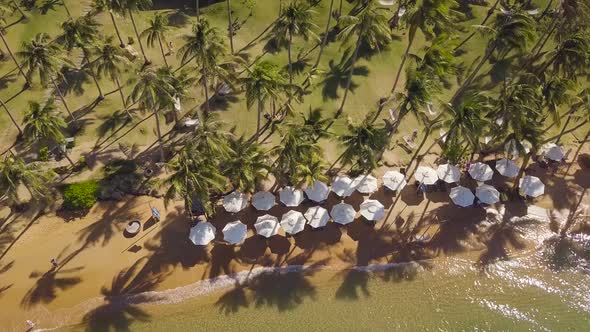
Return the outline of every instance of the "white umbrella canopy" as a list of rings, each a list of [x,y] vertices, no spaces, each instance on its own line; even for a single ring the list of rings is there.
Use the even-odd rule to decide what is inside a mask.
[[[315,180],[311,186],[309,186],[305,189],[305,193],[309,199],[315,202],[319,203],[325,201],[328,197],[330,190],[327,184],[323,182]]]
[[[476,162],[470,166],[468,171],[471,177],[475,180],[481,182],[483,182],[491,180],[493,176],[493,171],[489,165],[480,162]]]
[[[437,174],[439,178],[445,182],[450,183],[455,183],[459,181],[461,176],[461,172],[460,171],[456,166],[449,164],[443,164],[438,166],[437,170]]]
[[[341,203],[334,205],[331,210],[330,213],[334,222],[345,225],[354,221],[356,214],[356,212],[353,207],[349,204],[342,202]]]
[[[368,220],[372,221],[376,221],[384,217],[385,214],[384,207],[379,201],[370,199],[363,202],[360,206],[360,214]]]
[[[513,161],[508,159],[501,159],[497,161],[496,162],[495,167],[499,174],[511,178],[515,177],[518,175],[519,169],[518,165]]]
[[[518,146],[518,142],[514,139],[510,139],[505,145],[505,151],[510,155],[514,157],[514,156],[518,156],[522,153]],[[531,151],[532,145],[529,141],[525,140],[524,140],[519,144],[523,146],[522,147],[524,153],[527,154]]]
[[[300,212],[292,210],[284,214],[283,215],[280,223],[281,227],[285,230],[286,233],[292,234],[296,234],[300,232],[304,229],[306,222],[304,215]]]
[[[242,210],[246,207],[248,202],[247,195],[237,191],[235,191],[224,197],[223,202],[223,206],[226,211],[232,213],[236,213]]]
[[[216,229],[210,222],[201,222],[196,225],[190,229],[189,239],[196,245],[206,245],[210,243],[215,237]]]
[[[526,195],[532,197],[537,197],[544,194],[545,185],[541,181],[538,177],[526,175],[520,180],[519,185],[520,191]]]
[[[353,181],[350,177],[346,176],[339,176],[335,177],[332,183],[332,191],[337,195],[341,197],[346,197],[351,196],[355,189],[353,185]]]
[[[449,196],[450,196],[454,204],[459,205],[457,206],[465,207],[473,205],[473,204],[475,197],[473,193],[468,188],[460,186],[454,188],[452,188]]]
[[[553,143],[548,143],[548,144],[544,146],[545,153],[544,156],[548,159],[555,161],[560,161],[564,159],[565,158],[565,154],[562,148],[559,146]]]
[[[256,218],[258,219],[254,225],[256,233],[264,237],[269,238],[273,236],[278,234],[280,229],[279,224],[278,218],[268,214]]]
[[[290,186],[286,186],[281,190],[279,194],[280,200],[285,206],[290,207],[294,207],[298,206],[303,202],[304,198],[303,191]]]
[[[370,194],[375,192],[378,188],[378,183],[377,179],[373,176],[369,174],[367,175],[360,175],[355,178],[352,183],[352,184],[356,189],[359,192],[363,194]]]
[[[486,204],[494,204],[500,201],[500,194],[498,190],[492,186],[490,185],[484,184],[477,187],[475,193],[477,198],[482,202]]]
[[[239,244],[243,243],[246,237],[247,233],[247,226],[240,221],[236,220],[225,225],[222,231],[224,236],[224,240],[231,244]]]
[[[310,208],[306,211],[304,215],[307,220],[309,225],[314,228],[318,228],[326,226],[330,218],[328,211],[324,208],[319,206],[315,206]]]
[[[404,175],[397,171],[387,171],[383,176],[383,182],[384,186],[393,191],[401,191],[407,184],[407,182]]]
[[[423,166],[419,166],[416,170],[414,175],[415,179],[419,182],[428,185],[432,185],[434,184],[439,180],[437,172],[433,169],[429,167]]]
[[[253,195],[252,200],[252,205],[258,210],[267,211],[271,209],[275,204],[275,197],[272,193],[268,192],[261,191]]]

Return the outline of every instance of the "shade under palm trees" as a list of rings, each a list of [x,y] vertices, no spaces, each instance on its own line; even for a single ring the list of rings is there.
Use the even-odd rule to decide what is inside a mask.
[[[21,158],[8,155],[0,162],[0,198],[5,200],[9,206],[13,206],[22,202],[22,198],[19,194],[19,187],[22,186],[27,189],[32,199],[36,200],[44,198],[50,191],[50,182],[55,176],[54,172],[46,169],[37,163],[27,163]]]
[[[288,55],[289,83],[292,84],[293,80],[292,55],[291,51],[293,38],[299,36],[306,40],[313,38],[317,39],[317,37],[313,30],[318,27],[313,22],[313,17],[315,13],[308,4],[300,0],[295,0],[281,9],[281,13],[273,28],[273,36],[278,45],[287,44]]]
[[[210,25],[208,21],[204,18],[200,18],[193,26],[191,33],[183,37],[184,45],[179,49],[182,65],[194,58],[197,68],[200,70],[203,89],[205,96],[205,112],[210,112],[208,88],[208,81],[209,73],[214,70],[221,58],[226,52],[226,48],[218,30]]]
[[[141,37],[147,38],[147,46],[151,48],[155,47],[157,41],[163,59],[166,66],[169,66],[167,61],[166,56],[163,45],[166,41],[166,32],[169,30],[168,25],[168,17],[161,13],[157,13],[149,21],[149,27],[142,32]]]

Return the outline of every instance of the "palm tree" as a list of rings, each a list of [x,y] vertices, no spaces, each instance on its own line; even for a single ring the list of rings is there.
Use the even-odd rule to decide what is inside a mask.
[[[479,27],[485,34],[492,34],[488,42],[486,52],[474,69],[456,92],[452,99],[453,100],[459,96],[473,81],[480,70],[495,52],[498,58],[504,58],[511,50],[515,49],[520,52],[524,52],[536,36],[535,30],[536,28],[536,23],[530,16],[523,12],[517,11],[512,11],[507,13],[501,13],[497,14],[494,22],[493,27]]]
[[[125,16],[128,14],[131,20],[138,43],[141,51],[144,58],[144,65],[147,65],[151,63],[147,57],[142,43],[141,38],[136,25],[133,13],[138,11],[143,10],[149,9],[152,5],[152,0],[119,0],[120,4],[112,7],[112,10],[116,11]],[[112,0],[113,2],[118,0]]]
[[[39,33],[29,42],[23,43],[22,50],[17,52],[17,56],[23,60],[22,66],[26,73],[28,81],[31,82],[33,76],[38,73],[42,85],[45,86],[51,82],[59,96],[62,103],[75,123],[78,121],[70,110],[62,93],[56,81],[56,77],[61,77],[60,70],[63,64],[70,63],[61,57],[61,48],[55,43],[51,43],[49,35],[43,33]]]
[[[292,176],[292,182],[296,184],[300,187],[310,186],[314,184],[315,181],[319,181],[326,182],[330,180],[326,173],[327,165],[322,155],[316,153],[310,155],[308,160],[306,160],[298,165],[295,170],[294,176]]]
[[[21,128],[18,124],[13,116],[7,107],[5,103],[1,100],[0,99],[0,104],[9,117],[14,126],[16,127],[19,133],[19,135],[23,133]]]
[[[256,101],[257,105],[257,129],[256,133],[257,137],[260,135],[261,119],[264,103],[269,99],[274,100],[278,99],[279,94],[283,92],[288,85],[285,80],[282,72],[279,67],[266,61],[263,61],[256,64],[253,69],[248,69],[248,75],[242,79],[242,84],[245,86],[247,106],[249,110]]]
[[[191,71],[183,69],[179,71],[175,71],[168,67],[162,67],[157,70],[157,72],[161,79],[166,81],[172,86],[172,90],[171,95],[181,101],[192,98],[192,89],[197,79],[196,77],[192,75]],[[178,120],[178,112],[174,112],[176,123]],[[170,107],[174,107],[174,105],[166,105]]]
[[[122,73],[122,68],[130,63],[121,49],[112,45],[112,37],[110,37],[105,40],[104,45],[95,47],[95,53],[97,54],[97,58],[91,63],[99,77],[103,75],[106,76],[115,83],[119,92],[125,111],[130,119],[132,117],[129,111],[125,96],[124,96],[120,80]]]
[[[183,148],[175,160],[167,165],[172,173],[169,177],[164,180],[164,185],[169,186],[164,196],[164,201],[167,206],[171,200],[178,198],[183,198],[185,205],[185,209],[192,218],[192,212],[193,200],[196,199],[201,202],[207,214],[210,215],[213,213],[213,207],[211,201],[211,191],[222,191],[225,186],[226,180],[221,173],[217,164],[212,162],[207,155],[194,150],[192,146],[188,145]]]
[[[573,118],[577,116],[583,120],[590,121],[590,88],[586,88],[579,93],[573,98],[575,101],[569,111],[567,117],[566,121],[563,126],[560,132],[556,138],[555,144],[558,144],[564,134],[570,123]],[[586,139],[581,142],[585,142],[587,138]]]
[[[120,43],[120,47],[124,48],[126,44],[123,40],[116,21],[114,14],[114,12],[119,13],[124,13],[125,12],[122,6],[122,0],[93,0],[91,5],[94,11],[97,12],[108,11],[110,18],[115,29],[116,34]]]
[[[8,11],[9,9],[8,7],[0,5],[0,13],[3,17],[0,17],[0,23],[2,24],[0,27],[0,37],[6,49],[12,60],[17,67],[20,74],[25,80],[25,87],[31,86],[29,81],[28,78],[23,71],[20,64],[19,64],[5,38],[6,28],[5,26],[6,22],[4,16]],[[23,17],[26,17],[23,12]]]
[[[373,114],[368,114],[366,118],[359,123],[354,123],[349,117],[347,123],[347,133],[339,137],[340,142],[345,149],[339,159],[345,165],[351,165],[364,172],[368,172],[376,168],[380,156],[387,146],[389,141],[387,128],[379,123],[379,125],[372,121]]]
[[[574,79],[590,66],[590,38],[583,34],[578,33],[564,40],[555,47],[555,49],[547,53],[547,59],[537,72],[544,73],[552,65],[552,74],[560,74],[569,79]]]
[[[19,195],[19,187],[24,186],[28,191],[32,199],[36,200],[46,197],[50,189],[50,183],[55,176],[54,172],[43,167],[36,163],[27,163],[21,158],[10,155],[6,155],[0,164],[0,197],[5,198],[9,206],[17,205],[22,201]]]
[[[341,16],[338,23],[343,27],[337,37],[345,42],[353,39],[356,35],[356,41],[354,51],[352,55],[352,65],[350,69],[343,98],[340,106],[337,111],[336,116],[339,116],[343,111],[352,80],[353,71],[357,60],[360,47],[363,42],[371,49],[376,49],[392,40],[387,18],[380,12],[378,8],[374,8],[374,1],[369,1],[359,6],[355,7],[349,16]]]
[[[270,170],[269,159],[266,153],[257,142],[252,143],[248,142],[243,136],[237,139],[230,140],[229,146],[230,148],[228,157],[222,164],[223,174],[228,178],[232,185],[234,190],[238,190],[245,193],[251,193],[255,191],[257,183],[267,177]]]
[[[542,90],[541,92],[547,109],[555,124],[560,125],[561,116],[559,112],[559,108],[564,105],[569,104],[573,99],[569,92],[575,88],[575,84],[572,80],[561,78],[557,76],[554,76],[550,78],[546,78],[542,85]]]
[[[391,90],[392,95],[394,93],[400,78],[403,68],[408,56],[418,30],[422,32],[428,40],[444,32],[448,33],[456,29],[456,25],[455,20],[461,15],[456,11],[451,8],[458,7],[458,3],[454,0],[423,0],[416,7],[412,8],[404,15],[403,19],[409,28],[408,35],[408,43],[397,72],[395,80]]]
[[[330,3],[328,13],[328,17],[325,30],[321,41],[320,48],[318,54],[318,56],[314,65],[312,68],[312,70],[318,67],[319,64],[325,47],[327,44],[330,27],[331,21],[333,14],[333,10],[334,0],[330,0]]]
[[[142,32],[141,36],[147,38],[147,46],[153,48],[157,40],[166,67],[169,66],[167,62],[166,57],[163,46],[163,41],[165,44],[166,40],[165,33],[168,31],[167,18],[166,16],[158,12],[149,22],[149,27]]]
[[[303,129],[310,138],[311,139],[316,142],[320,139],[327,138],[331,137],[331,133],[328,131],[331,121],[330,119],[324,118],[320,109],[312,109],[311,106],[307,115],[308,116],[302,115],[303,121]]]
[[[87,46],[91,46],[96,42],[99,31],[100,24],[91,17],[89,16],[83,16],[75,19],[70,19],[62,23],[63,35],[61,36],[61,40],[66,50],[69,51],[76,47],[82,50],[84,59],[84,63],[88,65],[90,72],[99,93],[99,100],[105,99],[95,72],[90,63],[90,53]]]
[[[309,5],[299,0],[295,0],[287,6],[282,8],[281,13],[273,29],[273,35],[278,45],[286,43],[288,52],[289,82],[291,85],[293,81],[292,58],[291,54],[292,42],[294,36],[301,36],[306,41],[310,38],[318,38],[312,30],[318,26],[313,23],[313,17],[315,13],[310,7]]]
[[[225,46],[221,37],[217,29],[211,26],[206,18],[200,18],[193,26],[191,34],[183,37],[185,44],[179,49],[179,55],[183,64],[194,58],[198,68],[200,69],[203,88],[205,96],[205,109],[207,113],[210,113],[208,87],[208,74],[216,67],[219,60],[226,52]]]
[[[191,139],[192,146],[195,150],[208,155],[218,157],[222,159],[227,159],[231,151],[229,144],[229,142],[233,136],[232,133],[228,132],[224,129],[225,123],[220,118],[219,114],[211,113],[202,118],[196,130]]]
[[[234,48],[233,37],[234,33],[233,26],[232,13],[230,0],[226,0],[227,13],[228,19],[228,34],[230,42],[230,51],[233,56],[234,53]]]
[[[65,137],[62,131],[66,128],[66,124],[62,116],[57,110],[53,99],[51,98],[43,105],[33,101],[29,102],[29,108],[25,113],[23,121],[23,136],[27,141],[32,142],[41,139],[52,141],[59,146],[64,143]],[[73,161],[68,157],[67,151],[63,151],[65,156],[73,167],[74,165]]]
[[[165,160],[160,123],[159,112],[163,107],[172,103],[173,95],[172,97],[173,88],[168,81],[162,79],[157,72],[151,69],[149,69],[138,73],[137,78],[130,79],[130,82],[135,84],[132,91],[128,97],[128,101],[138,102],[140,110],[153,112],[156,121],[156,125],[161,161]]]

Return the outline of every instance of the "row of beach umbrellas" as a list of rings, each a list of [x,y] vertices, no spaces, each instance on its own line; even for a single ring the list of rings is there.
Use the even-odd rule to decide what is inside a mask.
[[[279,233],[280,229],[284,229],[285,233],[293,235],[303,231],[306,225],[309,225],[313,228],[318,228],[325,227],[331,218],[336,223],[344,225],[351,223],[356,218],[357,212],[352,205],[342,202],[333,206],[330,212],[326,209],[320,206],[315,206],[311,207],[304,213],[295,210],[291,210],[282,215],[280,222],[277,217],[267,214],[258,217],[254,225],[257,234],[266,238],[269,238]],[[209,222],[201,222],[190,229],[189,239],[196,245],[206,245],[215,239],[216,227]],[[247,236],[247,226],[240,221],[236,220],[225,225],[222,231],[224,240],[230,244],[239,244],[243,243]],[[368,220],[372,221],[376,221],[384,217],[385,213],[384,207],[379,201],[370,199],[363,202],[360,206],[360,214]]]

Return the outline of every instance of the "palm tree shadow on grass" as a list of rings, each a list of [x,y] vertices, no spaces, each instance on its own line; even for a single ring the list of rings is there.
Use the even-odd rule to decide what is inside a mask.
[[[55,8],[60,6],[61,8],[62,4],[60,0],[46,0],[41,3],[39,7],[38,7],[41,14],[45,15],[50,11],[56,11],[60,8]]]
[[[335,63],[334,60],[330,60],[328,65],[329,69],[325,74],[321,84],[323,84],[322,91],[322,96],[324,101],[331,99],[339,99],[338,89],[345,89],[352,64],[353,66],[350,47],[343,54],[339,63]],[[369,70],[367,66],[357,64],[352,71],[353,77],[358,76],[368,76]],[[352,80],[349,90],[353,91],[359,86]]]
[[[90,82],[90,78],[88,74],[82,69],[64,67],[61,71],[64,79],[58,86],[64,95],[73,94],[76,96],[80,96],[85,94],[86,90],[84,89],[84,85]]]
[[[0,90],[3,90],[7,88],[9,84],[11,84],[17,81],[18,77],[16,72],[12,72],[10,73],[9,73],[0,78]]]

